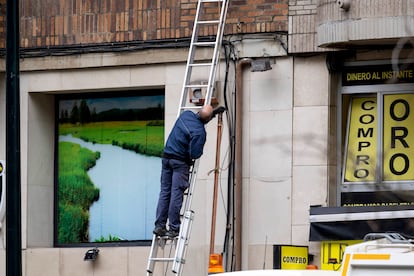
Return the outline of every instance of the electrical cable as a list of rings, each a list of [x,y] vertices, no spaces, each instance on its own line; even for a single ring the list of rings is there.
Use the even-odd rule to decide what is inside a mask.
[[[232,168],[232,158],[233,154],[232,147],[232,129],[233,125],[231,117],[231,110],[229,108],[227,97],[227,90],[229,70],[229,61],[227,45],[224,45],[224,52],[226,67],[224,83],[223,93],[225,104],[226,109],[230,112],[227,112],[227,117],[230,145],[228,173],[227,188],[228,186],[227,200],[228,206],[231,201],[230,200],[230,194],[232,194],[231,184],[231,177],[233,169]],[[230,214],[231,210],[227,205],[226,222],[226,227],[223,246],[223,252],[225,256],[224,261],[225,259],[224,267],[227,268],[228,264],[228,250],[229,236]]]
[[[234,207],[235,209],[234,200],[234,176],[235,154],[234,119],[234,107],[231,106],[231,103],[234,103],[234,99],[230,104],[228,97],[229,73],[231,56],[234,54],[234,47],[231,42],[223,41],[224,48],[226,67],[223,97],[224,95],[225,106],[227,110],[227,117],[229,136],[230,151],[229,156],[228,184],[227,203],[228,204],[226,220],[226,230],[224,239],[223,250],[225,254],[225,267],[227,268],[229,265],[229,258],[230,260],[230,271],[233,271],[234,263],[234,242],[229,243],[234,237]],[[235,69],[235,61],[233,59],[234,65]],[[234,89],[232,92],[234,98]],[[228,257],[231,252],[231,258]]]
[[[129,52],[150,49],[175,48],[188,48],[190,44],[190,38],[178,38],[176,39],[148,40],[144,41],[111,42],[95,44],[97,43],[66,45],[62,45],[38,47],[25,47],[20,49],[20,57],[23,58],[37,57],[56,56],[65,56],[82,54],[93,53],[108,53]],[[210,41],[214,41],[215,37],[208,36],[200,38],[200,41],[206,42]],[[0,57],[4,57],[6,54],[5,49],[0,49]]]

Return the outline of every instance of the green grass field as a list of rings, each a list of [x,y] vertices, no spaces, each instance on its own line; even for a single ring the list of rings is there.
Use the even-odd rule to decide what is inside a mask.
[[[59,134],[62,135],[70,134],[85,141],[102,144],[110,144],[122,147],[122,148],[135,151],[135,152],[151,156],[161,156],[162,154],[164,143],[164,121],[114,121],[110,122],[102,122],[90,123],[82,125],[75,125],[68,123],[59,125]]]
[[[59,142],[59,177],[58,181],[59,185],[58,196],[59,200],[58,207],[58,242],[62,244],[67,244],[84,242],[88,242],[89,209],[93,202],[99,199],[99,190],[94,186],[86,172],[95,165],[100,156],[100,152],[93,152],[87,149],[81,147],[77,144],[66,142]],[[91,123],[80,125],[68,124],[59,124],[59,135],[65,135],[69,134],[88,142],[103,144],[110,144],[150,156],[161,156],[164,144],[164,121],[117,121],[113,122],[107,122]],[[116,240],[116,237],[102,238],[99,242]]]
[[[93,202],[99,199],[99,190],[94,185],[87,174],[88,169],[95,165],[100,156],[99,152],[93,152],[87,149],[81,147],[77,144],[66,142],[59,142],[59,158],[58,162],[59,170],[59,186],[58,195],[59,199],[58,208],[58,242],[63,244],[68,243],[88,242],[88,234],[89,208]]]

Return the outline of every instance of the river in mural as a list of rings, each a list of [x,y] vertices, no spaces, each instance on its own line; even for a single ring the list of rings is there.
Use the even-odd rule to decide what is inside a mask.
[[[122,240],[146,240],[151,239],[155,215],[155,211],[160,186],[159,182],[161,167],[161,158],[143,155],[111,145],[105,144],[94,144],[68,135],[58,137],[60,141],[65,141],[75,143],[90,150],[100,152],[100,159],[98,159],[96,165],[87,172],[95,186],[99,188],[100,192],[100,198],[90,207],[89,238],[91,242],[104,238],[112,237],[116,237]]]

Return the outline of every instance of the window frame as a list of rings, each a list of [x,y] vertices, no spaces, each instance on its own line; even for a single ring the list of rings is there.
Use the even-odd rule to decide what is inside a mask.
[[[383,147],[383,99],[384,95],[395,94],[414,94],[414,83],[377,84],[367,85],[350,85],[346,86],[342,84],[342,78],[339,78],[338,86],[337,109],[337,163],[337,183],[336,188],[337,205],[341,206],[341,197],[342,193],[359,192],[372,192],[382,190],[392,191],[407,190],[414,191],[414,180],[396,181],[386,181],[382,180],[383,176],[383,171],[382,167],[383,161],[382,155]],[[344,178],[346,162],[346,152],[348,144],[347,132],[349,127],[349,108],[352,97],[361,97],[365,95],[371,95],[376,96],[377,106],[377,147],[376,158],[380,157],[379,163],[377,161],[376,171],[377,177],[375,182],[344,182]],[[349,62],[344,64],[345,67],[355,67],[371,65],[390,65],[390,61],[373,61],[369,62]],[[394,184],[398,182],[398,187]]]
[[[59,216],[58,209],[59,198],[58,193],[59,186],[58,175],[58,156],[59,158],[58,150],[59,132],[58,134],[59,126],[59,101],[68,100],[97,99],[124,98],[142,96],[164,96],[163,111],[162,115],[165,123],[165,99],[166,95],[165,88],[148,88],[146,89],[123,90],[115,91],[109,91],[92,92],[88,91],[76,93],[69,93],[57,95],[54,99],[55,111],[55,130],[54,169],[54,207],[53,211],[54,215],[53,222],[53,243],[54,247],[68,247],[101,246],[145,246],[150,245],[152,239],[132,239],[116,241],[108,241],[102,242],[98,241],[80,242],[70,242],[66,243],[58,241],[58,228],[59,224],[58,217]],[[165,139],[163,136],[163,142]],[[155,213],[149,215],[155,215]]]

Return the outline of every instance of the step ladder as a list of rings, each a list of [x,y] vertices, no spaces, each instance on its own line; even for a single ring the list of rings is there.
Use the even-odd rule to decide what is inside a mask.
[[[184,79],[179,106],[178,117],[183,111],[190,110],[195,112],[202,108],[202,106],[211,104],[215,85],[215,81],[222,41],[229,0],[198,0],[191,41],[185,72]],[[147,276],[151,276],[154,272],[156,263],[163,263],[164,276],[170,271],[170,274],[181,275],[185,259],[190,236],[194,213],[191,209],[192,199],[199,162],[199,158],[194,163],[190,170],[189,183],[189,187],[185,195],[182,211],[182,219],[179,236],[171,240],[170,238],[153,236],[147,267]],[[212,53],[211,59],[202,61],[196,60],[197,53],[206,50]],[[215,35],[213,38],[205,36],[209,33],[209,30],[215,30]],[[208,79],[199,80],[199,76],[208,75]],[[198,92],[197,99],[194,95]]]

